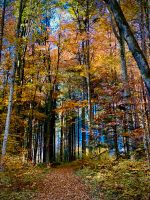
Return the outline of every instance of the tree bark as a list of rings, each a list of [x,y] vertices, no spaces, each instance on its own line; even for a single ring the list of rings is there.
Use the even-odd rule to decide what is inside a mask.
[[[3,143],[2,147],[2,151],[1,164],[3,168],[3,160],[5,156],[6,152],[7,143],[9,134],[10,125],[11,117],[13,102],[14,87],[15,81],[15,77],[16,71],[18,64],[18,50],[16,49],[15,55],[15,59],[14,63],[13,70],[11,78],[10,92],[9,97],[8,108],[6,120],[5,127]],[[23,0],[20,0],[19,15],[17,26],[16,35],[16,39],[20,38],[19,37],[21,22],[23,11]]]
[[[89,7],[89,2],[90,4],[89,0],[87,0],[86,3],[86,18],[85,29],[87,37],[86,42],[85,40],[86,48],[86,56],[85,54],[86,61],[85,66],[86,64],[86,74],[87,88],[87,92],[88,108],[88,123],[89,139],[89,143],[92,142],[92,130],[91,126],[92,120],[92,111],[91,94],[91,82],[90,67],[91,69],[90,64],[90,37],[89,33],[90,29],[90,25],[89,14],[90,16]],[[91,147],[90,150],[91,151],[92,151]]]
[[[139,18],[139,25],[140,29],[141,41],[141,48],[146,58],[147,56],[147,50],[146,41],[146,37],[145,22],[144,8],[144,4],[143,0],[140,0],[139,3],[139,13],[140,11]]]
[[[139,68],[140,72],[145,84],[148,91],[149,97],[150,95],[150,69],[147,61],[135,38],[125,17],[117,1],[118,0],[104,0],[109,7],[113,14],[116,21],[117,26],[121,29],[123,36],[128,45],[129,49],[131,52],[135,60],[136,61]]]
[[[0,65],[1,63],[2,50],[3,42],[4,28],[5,13],[6,7],[6,0],[3,0],[2,5],[2,13],[0,17],[1,17],[1,21],[0,32]]]
[[[64,134],[64,117],[62,112],[61,116],[61,120],[60,118],[61,122],[61,132],[60,145],[60,160],[62,163],[63,159],[64,161],[63,156],[64,142],[63,143],[64,138],[63,140]]]
[[[5,127],[3,142],[2,149],[2,160],[5,155],[6,154],[6,150],[8,138],[10,126],[11,115],[12,111],[13,100],[14,88],[14,81],[15,71],[15,67],[14,65],[13,74],[13,75],[10,87],[10,91],[8,104],[8,108],[6,120]]]

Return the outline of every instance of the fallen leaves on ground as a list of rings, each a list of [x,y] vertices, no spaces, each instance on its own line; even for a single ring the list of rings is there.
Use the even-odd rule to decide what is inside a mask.
[[[46,178],[43,182],[39,187],[39,194],[38,192],[34,200],[92,200],[92,198],[90,198],[89,188],[74,174],[74,170],[71,168],[65,167],[67,168],[57,168],[53,170],[48,174]]]

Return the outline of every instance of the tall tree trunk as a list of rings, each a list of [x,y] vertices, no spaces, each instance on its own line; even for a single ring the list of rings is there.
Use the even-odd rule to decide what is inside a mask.
[[[33,116],[32,113],[30,117],[29,115],[28,122],[28,128],[27,143],[27,148],[28,154],[27,159],[28,161],[32,161],[32,142],[33,128],[33,123],[32,125],[33,121]],[[32,111],[33,113],[33,108]]]
[[[52,102],[51,118],[50,121],[50,131],[49,135],[50,133],[49,140],[49,158],[50,162],[56,161],[55,160],[55,128],[56,112],[55,113],[56,105],[56,99],[53,99]],[[52,91],[55,92],[55,91],[56,90]]]
[[[115,18],[117,26],[121,29],[123,36],[126,41],[128,45],[129,49],[131,52],[135,60],[136,61],[140,71],[145,84],[148,91],[150,97],[150,69],[147,61],[135,38],[130,28],[118,3],[117,0],[104,0],[111,10]]]
[[[64,148],[63,142],[64,138],[63,140],[64,134],[64,122],[63,124],[64,120],[64,117],[62,112],[61,117],[61,134],[60,138],[61,136],[60,141],[60,160],[62,163],[63,159],[63,146]]]
[[[35,131],[34,142],[34,164],[38,163],[37,162],[37,158],[38,148],[38,142],[40,134],[40,125],[38,121],[38,125],[37,123],[36,127],[34,127]]]
[[[77,123],[78,127],[77,125],[77,143],[78,141],[77,145],[79,146],[77,146],[78,152],[77,150],[78,154],[78,160],[80,157],[80,114],[79,110],[80,112],[79,108],[78,111]]]
[[[47,117],[47,118],[44,123],[44,139],[43,156],[43,162],[48,163],[50,162],[50,142],[51,144],[50,140],[52,136],[51,135],[51,122],[52,106],[52,97],[53,91],[51,87],[52,82],[51,71],[51,58],[50,45],[48,49],[49,54],[47,57],[45,54],[44,58],[44,62],[45,68],[46,68],[48,73],[47,76],[47,80],[50,88],[47,93],[47,96],[45,109],[45,113]],[[47,34],[49,33],[46,33],[45,42],[45,48],[47,44]],[[47,21],[46,19],[46,26],[48,26]]]
[[[16,77],[17,77],[15,82],[18,87],[16,93],[16,104],[15,108],[17,117],[20,117],[21,119],[21,113],[22,107],[21,103],[22,97],[23,81],[24,77],[25,58],[26,51],[27,49],[27,45],[25,45],[23,55],[21,56],[19,52],[18,55],[19,53],[18,58],[18,64],[16,72]],[[23,128],[20,124],[19,127],[17,124],[16,131],[17,135],[16,139],[18,143],[20,148],[24,147],[23,146]]]
[[[6,120],[5,127],[3,142],[2,149],[2,158],[5,156],[6,152],[7,143],[9,134],[10,123],[12,110],[13,100],[14,89],[14,85],[15,77],[14,79],[15,73],[15,66],[14,66],[12,78],[10,88],[9,98],[8,103],[8,107]]]
[[[144,104],[143,105],[144,112],[143,121],[143,125],[145,130],[144,131],[144,141],[146,152],[147,158],[150,165],[150,122],[149,109],[146,97],[146,92],[144,87],[143,80],[141,80],[142,90]]]
[[[146,56],[149,56],[150,52],[150,19],[149,10],[150,4],[150,0],[142,0],[144,1],[144,5],[145,19],[147,32],[147,36],[148,46],[147,44],[148,49],[147,53],[148,55]]]
[[[119,40],[120,50],[121,66],[122,79],[124,86],[124,92],[123,97],[126,98],[130,96],[130,94],[128,82],[128,78],[127,67],[126,62],[125,47],[125,43],[122,32],[119,27]]]
[[[4,135],[3,143],[2,148],[2,166],[3,164],[3,159],[6,153],[6,149],[8,138],[10,126],[11,115],[12,111],[13,99],[14,89],[15,79],[15,75],[18,64],[18,55],[17,44],[16,46],[15,59],[13,69],[11,80],[10,91],[9,97],[8,108],[6,120]],[[19,14],[17,26],[16,35],[16,41],[19,38],[21,22],[22,21],[23,7],[23,0],[20,0]]]
[[[72,159],[72,131],[70,123],[70,121],[66,123],[69,124],[67,126],[69,127],[67,127],[68,141],[68,160],[71,161]]]
[[[3,42],[4,28],[5,15],[6,5],[6,0],[2,0],[2,10],[0,18],[1,19],[0,28],[0,64],[1,66],[2,52]]]
[[[120,154],[119,155],[118,141],[117,127],[115,125],[113,129],[114,131],[113,137],[114,145],[115,153],[116,159],[118,159]]]
[[[85,42],[86,44],[86,56],[85,54],[86,61],[85,66],[86,64],[86,75],[87,87],[87,91],[88,107],[88,122],[89,138],[89,142],[93,141],[92,140],[92,130],[91,126],[92,120],[92,111],[91,94],[91,83],[90,66],[90,37],[89,33],[90,29],[89,12],[89,0],[87,0],[86,3],[86,19],[85,28],[87,36],[87,38]],[[92,150],[90,147],[90,151]]]
[[[86,132],[85,119],[85,109],[83,106],[82,111],[82,117],[81,115],[82,119],[82,158],[86,153]]]
[[[145,24],[144,9],[144,0],[140,0],[140,1],[138,0],[139,4],[139,25],[140,29],[141,41],[141,48],[146,58],[147,57],[147,53],[146,38],[146,33],[145,35],[146,31],[145,28]]]
[[[52,137],[51,134],[51,119],[52,115],[51,117],[52,111],[52,93],[53,91],[51,90],[48,92],[46,106],[45,111],[46,109],[45,114],[47,115],[47,119],[45,120],[44,131],[44,143],[43,158],[43,162],[44,162],[48,163],[50,160],[50,146],[52,141],[50,141]],[[52,147],[51,148],[52,150]]]

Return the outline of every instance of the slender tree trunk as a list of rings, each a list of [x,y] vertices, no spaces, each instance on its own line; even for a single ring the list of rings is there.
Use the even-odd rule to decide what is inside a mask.
[[[43,127],[43,122],[40,127],[40,132],[39,145],[39,162],[43,162],[43,156],[42,158],[43,150],[43,143],[44,145],[43,141],[43,137],[44,133],[43,132],[44,128]]]
[[[128,159],[130,156],[130,151],[129,140],[129,136],[124,136],[123,138],[124,146],[125,154]],[[129,124],[128,120],[128,116],[125,112],[124,114],[124,118],[123,125],[124,131],[125,133],[129,133],[129,126],[128,128]]]
[[[147,56],[149,56],[150,52],[150,17],[149,13],[150,1],[148,0],[143,0],[144,2],[144,6],[145,18],[147,33],[147,41],[148,43],[147,48],[148,46]]]
[[[49,163],[50,161],[50,147],[53,151],[53,147],[51,147],[51,142],[53,141],[50,141],[52,137],[51,134],[51,125],[52,103],[52,97],[53,91],[51,87],[52,82],[51,71],[51,58],[50,45],[48,49],[49,54],[47,57],[45,54],[43,62],[44,61],[45,68],[47,68],[48,75],[47,76],[47,80],[50,88],[47,93],[47,96],[45,109],[45,113],[47,117],[47,118],[44,123],[44,139],[43,156],[43,162],[45,163]],[[45,43],[45,48],[47,44],[47,34],[46,32]],[[48,26],[47,21],[46,19],[46,26]]]
[[[38,142],[40,134],[40,127],[39,123],[38,123],[35,128],[35,132],[34,145],[34,164],[38,163],[37,162],[37,158],[38,148]]]
[[[29,116],[28,123],[28,129],[27,144],[28,155],[27,159],[28,161],[32,161],[32,142],[33,128],[33,123],[32,125],[33,120],[33,116]]]
[[[144,23],[145,25],[144,10],[144,0],[140,0],[139,3],[140,16],[139,23],[140,30],[141,40],[141,48],[146,58],[147,56],[147,50],[146,41],[146,37],[145,33],[146,33],[145,27]]]
[[[14,66],[12,78],[10,88],[9,98],[8,105],[7,115],[6,119],[5,128],[3,141],[2,150],[2,158],[5,156],[7,147],[7,143],[9,134],[10,124],[12,110],[13,100],[14,89],[14,85],[15,77],[14,79],[16,67]]]
[[[4,135],[3,143],[2,148],[2,166],[3,164],[3,158],[4,158],[6,153],[6,149],[9,133],[11,117],[13,101],[14,88],[15,80],[15,75],[17,67],[18,61],[18,55],[17,44],[16,46],[15,59],[13,69],[11,80],[10,91],[9,97],[8,108],[6,120]],[[21,22],[23,11],[23,1],[21,0],[20,1],[19,14],[17,26],[16,35],[16,39],[20,38],[19,37]]]
[[[86,3],[87,4],[86,11],[86,21],[85,28],[87,36],[87,38],[85,42],[86,42],[86,56],[85,54],[86,60],[86,75],[87,87],[87,91],[88,107],[88,121],[89,137],[89,142],[91,142],[93,138],[92,135],[92,129],[91,125],[92,121],[92,111],[91,94],[91,85],[90,64],[90,37],[89,33],[90,29],[89,22],[90,24],[89,17],[89,0],[87,0]],[[92,150],[90,147],[90,151]]]
[[[71,126],[69,122],[67,122],[68,126],[67,124],[67,128],[68,142],[68,160],[71,161],[72,157],[72,147],[71,149],[72,145],[72,137]]]
[[[50,131],[49,146],[49,158],[50,162],[56,161],[55,160],[55,127],[56,113],[55,111],[56,107],[56,99],[53,99],[52,102],[51,118],[50,121]],[[55,92],[55,91],[56,90],[52,91]]]
[[[18,64],[16,72],[16,77],[17,77],[15,82],[18,87],[16,93],[16,104],[15,108],[16,112],[16,115],[21,118],[21,113],[22,107],[21,102],[22,94],[23,84],[24,74],[25,60],[25,56],[27,48],[27,45],[25,45],[23,55],[21,56],[19,52],[18,60]],[[16,129],[17,135],[20,137],[16,137],[16,139],[18,143],[20,148],[22,148],[23,144],[23,133],[24,135],[23,131],[23,127],[19,125],[19,126],[17,125]]]
[[[119,151],[118,144],[118,140],[117,127],[115,126],[113,130],[114,130],[113,141],[114,139],[114,146],[116,159],[120,158],[119,157]]]
[[[51,119],[52,115],[51,117],[52,111],[52,92],[54,91],[50,90],[48,93],[47,97],[46,108],[45,107],[46,111],[47,119],[45,120],[44,131],[44,150],[43,154],[44,158],[43,157],[44,162],[48,163],[50,160],[50,148],[53,149],[53,147],[51,147],[52,140],[51,127]]]
[[[64,127],[63,120],[64,122],[63,112],[61,115],[61,132],[60,145],[60,160],[62,163],[63,159],[63,144],[64,130],[63,132]]]
[[[82,111],[82,158],[86,153],[86,132],[85,119],[85,109],[83,106]]]
[[[75,134],[75,125],[74,127],[75,121],[74,122],[75,118],[73,118],[72,121],[72,160],[76,160],[74,159],[76,158],[75,153],[76,142],[75,137],[76,139]]]
[[[2,10],[0,18],[1,19],[0,28],[0,66],[1,64],[2,54],[3,40],[4,30],[4,26],[5,22],[4,24],[5,19],[5,15],[6,5],[6,0],[2,0]]]
[[[48,155],[47,157],[48,148],[47,150],[48,147],[48,143],[47,145],[48,141],[48,137],[47,132],[48,134],[47,127],[48,125],[47,124],[48,122],[47,121],[48,119],[44,121],[44,127],[43,140],[43,162],[45,163],[49,162],[47,160]]]
[[[144,141],[146,152],[147,158],[150,165],[150,120],[148,108],[147,103],[146,94],[143,82],[143,80],[141,80],[142,89],[144,104],[143,106],[144,110],[143,122],[144,128],[145,129],[144,132]]]
[[[78,112],[77,125],[78,123],[77,131],[78,135],[77,133],[78,141],[78,160],[80,157],[80,113],[78,108]]]
[[[130,95],[129,87],[128,82],[128,77],[127,68],[126,61],[125,48],[125,44],[123,36],[121,31],[119,27],[119,40],[120,50],[121,66],[122,79],[124,86],[124,92],[123,96],[124,98],[128,98]]]

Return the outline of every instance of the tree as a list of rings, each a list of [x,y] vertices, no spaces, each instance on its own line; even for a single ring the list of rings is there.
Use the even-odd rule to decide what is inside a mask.
[[[123,36],[126,41],[128,45],[129,49],[131,52],[135,60],[136,61],[140,71],[142,77],[144,81],[148,92],[150,97],[150,69],[147,61],[135,38],[123,13],[117,1],[118,0],[104,0],[111,10],[113,14],[116,21],[116,23],[118,27],[122,32]]]
[[[88,149],[100,153],[104,142],[113,149],[114,154],[119,158],[121,152],[129,157],[131,150],[136,150],[141,144],[147,148],[147,154],[149,154],[149,101],[145,86],[142,84],[140,73],[134,61],[138,59],[138,65],[145,78],[149,70],[147,62],[143,54],[145,46],[147,47],[149,38],[147,34],[143,32],[142,27],[148,28],[147,21],[147,10],[145,7],[144,0],[141,2],[134,0],[131,2],[136,6],[129,10],[128,7],[129,0],[120,2],[116,8],[116,1],[105,1],[109,7],[110,13],[103,2],[86,0],[69,0],[66,4],[66,1],[39,1],[13,0],[13,7],[6,6],[9,16],[6,11],[5,26],[3,37],[3,59],[2,66],[6,72],[7,82],[5,85],[4,97],[0,99],[0,130],[5,129],[3,146],[2,151],[4,156],[6,153],[6,143],[8,153],[19,156],[23,149],[24,160],[31,161],[34,163],[41,162],[69,161],[83,157]],[[136,31],[136,35],[134,36],[128,23],[132,23],[132,29]],[[136,41],[143,47],[141,51]],[[126,48],[125,41],[128,44],[130,51]],[[9,11],[13,8],[16,9],[16,12]],[[140,19],[141,24],[134,19]],[[4,123],[7,114],[6,127]],[[0,75],[3,79],[3,75],[0,71]],[[141,15],[137,14],[140,9]],[[149,83],[147,78],[145,84]],[[0,88],[4,85],[1,82]],[[146,67],[143,63],[147,63]],[[143,138],[146,138],[145,143]],[[134,57],[131,55],[130,50]]]
[[[3,0],[2,3],[2,10],[0,18],[1,19],[0,24],[0,65],[1,63],[2,51],[3,41],[4,27],[5,14],[6,6],[6,0]]]
[[[16,72],[18,64],[18,50],[16,50],[15,55],[14,64],[12,73],[11,78],[10,91],[8,103],[8,108],[6,120],[5,127],[3,143],[2,150],[2,163],[3,165],[3,160],[5,156],[6,152],[6,148],[8,139],[10,124],[12,110],[13,100],[14,91],[15,77]],[[20,35],[20,30],[22,19],[23,12],[24,8],[25,5],[23,0],[20,0],[19,13],[18,21],[16,31],[16,40],[19,39]],[[17,49],[17,44],[16,47]]]

